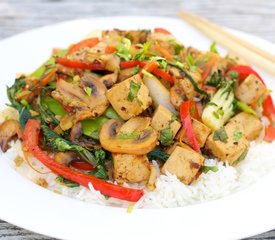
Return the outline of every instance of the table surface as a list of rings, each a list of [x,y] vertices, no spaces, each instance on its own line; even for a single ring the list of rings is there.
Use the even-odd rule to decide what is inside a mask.
[[[250,33],[275,43],[275,1],[269,0],[196,0],[189,1],[187,0],[171,0],[167,1],[163,0],[64,0],[37,0],[33,1],[25,0],[0,0],[0,39],[2,39],[30,29],[62,21],[80,18],[125,15],[145,15],[174,17],[180,8],[184,9],[207,18],[221,25],[237,29],[245,32]],[[20,239],[29,240],[49,240],[50,238],[22,229],[0,220],[0,239],[7,240],[16,240]],[[249,238],[247,239],[275,239],[275,230]]]

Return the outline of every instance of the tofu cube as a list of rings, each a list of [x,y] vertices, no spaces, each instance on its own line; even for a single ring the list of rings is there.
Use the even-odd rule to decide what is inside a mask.
[[[255,101],[266,91],[266,87],[262,82],[262,81],[258,79],[255,75],[251,74],[236,88],[236,90],[235,94],[238,99],[245,103],[249,105]]]
[[[231,165],[244,153],[246,152],[249,146],[249,142],[248,141],[242,133],[243,128],[241,128],[233,122],[229,122],[224,128],[225,134],[226,132],[227,139],[222,141],[222,140],[217,139],[216,135],[215,135],[217,131],[213,132],[208,138],[206,142],[206,146],[205,147],[207,151],[211,153],[217,158],[221,161],[226,162],[226,161]]]
[[[140,114],[152,104],[152,100],[149,95],[149,91],[145,84],[143,84],[141,77],[137,74],[130,78],[123,81],[123,82],[116,84],[110,89],[107,91],[106,95],[111,104],[117,113],[125,120],[127,120],[134,116],[136,116]],[[130,89],[134,95],[130,101],[128,97],[130,92]],[[131,81],[133,87],[134,83],[136,87],[131,89]]]
[[[150,166],[148,158],[144,155],[140,155],[120,154],[114,153],[112,154],[113,158],[113,174],[114,180],[118,182],[116,183],[123,184],[124,182],[131,183],[135,183],[143,181],[148,181],[148,180],[150,176]]]
[[[243,112],[241,112],[229,120],[229,123],[232,123],[237,125],[242,131],[245,137],[250,141],[254,140],[259,137],[261,131],[263,126],[259,118],[250,114]]]
[[[160,131],[166,128],[170,127],[173,133],[173,137],[175,137],[181,126],[181,123],[176,120],[173,120],[173,115],[168,109],[161,105],[159,105],[155,111],[153,116],[152,118],[151,125],[155,130]]]
[[[198,172],[204,161],[204,157],[200,154],[194,151],[193,151],[177,146],[172,153],[163,166],[161,170],[161,171],[164,175],[167,172],[174,174],[185,184],[189,184],[195,179],[196,175]]]
[[[205,143],[207,139],[207,138],[211,132],[211,129],[206,126],[206,125],[199,121],[193,118],[192,119],[192,125],[193,131],[195,135],[197,140],[200,147],[200,148],[204,147]],[[188,144],[189,144],[188,140],[185,136],[183,139],[183,141]],[[183,128],[182,131],[185,131]]]

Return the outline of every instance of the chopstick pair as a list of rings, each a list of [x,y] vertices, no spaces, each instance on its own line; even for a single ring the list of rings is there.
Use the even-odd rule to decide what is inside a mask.
[[[216,24],[198,16],[189,13],[181,10],[178,14],[180,18],[181,18],[198,29],[219,44],[227,49],[235,55],[240,57],[246,61],[258,67],[275,76],[275,55],[271,54],[240,38],[232,34],[225,30],[221,27]]]

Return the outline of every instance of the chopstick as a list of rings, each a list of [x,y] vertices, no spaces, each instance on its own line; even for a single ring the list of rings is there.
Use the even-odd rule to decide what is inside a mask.
[[[232,34],[225,30],[221,27],[216,24],[198,16],[196,16],[184,11],[180,11],[178,16],[190,24],[198,29],[216,42],[224,47],[237,56],[238,56],[260,68],[273,75],[275,75],[275,55],[273,55],[238,37]]]

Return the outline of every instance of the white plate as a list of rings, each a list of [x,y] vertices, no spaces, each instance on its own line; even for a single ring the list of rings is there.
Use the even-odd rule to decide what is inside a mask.
[[[98,238],[105,239],[199,239],[233,239],[246,237],[261,233],[275,228],[275,170],[263,179],[245,190],[215,201],[180,208],[168,209],[138,209],[129,214],[124,208],[108,207],[82,202],[59,195],[40,187],[18,174],[9,165],[7,161],[0,159],[0,218],[18,226],[49,236],[65,239],[94,239]],[[30,72],[47,59],[53,47],[63,47],[80,40],[90,31],[94,29],[110,29],[114,28],[131,29],[162,27],[169,29],[174,35],[186,45],[191,45],[203,50],[208,50],[211,41],[185,23],[176,19],[149,17],[109,17],[67,22],[26,32],[7,39],[0,42],[0,53],[1,79],[0,83],[1,109],[7,101],[5,90],[5,85],[12,85],[16,72]],[[258,38],[237,31],[233,31],[238,35],[262,47],[274,52],[275,46]],[[270,88],[275,89],[274,84],[269,76],[261,72]]]

